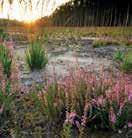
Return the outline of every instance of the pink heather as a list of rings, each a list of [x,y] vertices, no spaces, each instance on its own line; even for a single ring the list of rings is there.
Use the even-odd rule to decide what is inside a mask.
[[[116,116],[112,108],[109,114],[109,118],[112,123],[115,123],[116,121]]]
[[[129,128],[132,128],[132,122],[129,122],[128,125]]]
[[[132,102],[132,92],[131,90],[128,96],[128,101],[131,102]]]

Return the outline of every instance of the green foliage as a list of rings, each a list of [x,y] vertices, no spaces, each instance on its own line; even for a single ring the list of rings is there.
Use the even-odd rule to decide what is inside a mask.
[[[4,109],[4,113],[3,111],[4,114],[10,112],[12,100],[12,96],[8,95],[4,95],[1,91],[0,93],[0,104],[2,105],[3,103]]]
[[[127,59],[125,59],[122,64],[121,67],[122,70],[127,73],[132,72],[132,61],[130,61]]]
[[[118,62],[122,62],[124,60],[125,56],[123,52],[119,50],[114,54],[113,59]]]
[[[126,54],[126,58],[130,61],[132,61],[132,51],[130,51]]]
[[[126,103],[125,105],[118,116],[117,115],[117,119],[115,123],[112,127],[113,127],[113,130],[118,130],[118,129],[123,127],[125,123],[127,126],[127,123],[132,121],[132,103]],[[117,110],[116,108],[115,110]]]
[[[0,30],[0,40],[5,41],[3,40],[8,40],[9,38],[8,34],[3,31],[5,30],[1,29]]]
[[[72,126],[73,125],[64,123],[63,126],[62,134],[62,138],[72,138]]]
[[[68,76],[62,81],[52,83],[48,81],[45,83],[44,87],[39,86],[34,88],[26,94],[22,95],[24,96],[18,94],[12,107],[13,111],[13,117],[15,124],[13,124],[13,132],[11,132],[17,136],[15,137],[56,137],[69,138],[76,137],[80,136],[80,138],[84,136],[85,137],[91,136],[88,130],[115,130],[116,132],[120,129],[123,130],[127,123],[132,121],[131,120],[132,111],[131,104],[129,101],[126,102],[127,97],[123,94],[125,89],[119,91],[120,95],[115,95],[115,87],[117,90],[117,86],[115,83],[111,84],[112,82],[107,81],[107,85],[106,82],[102,77],[97,80],[89,74],[88,75],[85,71],[79,72],[74,76],[70,74],[70,80]],[[114,123],[111,120],[109,115],[110,115],[111,107],[116,116],[116,119]],[[7,105],[12,105],[10,101],[13,100],[2,98],[4,97],[0,95],[2,103],[7,103]],[[6,89],[7,96],[10,96],[10,88],[8,84]],[[117,101],[117,97],[120,99],[119,104],[121,101],[124,105],[125,100],[125,105],[121,108]],[[119,84],[118,86],[119,90],[122,84]],[[106,95],[110,89],[109,96]],[[112,95],[114,99],[110,99]],[[9,108],[6,108],[8,112]],[[110,94],[111,90],[113,92]]]
[[[43,126],[47,126],[46,125],[45,119],[42,113],[38,108],[36,104],[36,102],[38,99],[34,93],[31,93],[24,96],[16,95],[20,98],[16,98],[15,101],[15,105],[13,113],[14,118],[17,123],[16,123],[14,127],[16,132],[16,137],[31,137],[35,136],[36,137],[40,137],[37,135],[41,135],[42,136],[44,132]]]
[[[10,119],[11,119],[11,115],[13,102],[14,97],[11,93],[11,91],[10,82],[8,81],[3,85],[6,87],[2,87],[2,83],[4,82],[0,82],[1,86],[0,84],[0,131],[1,129],[0,136],[3,137],[8,137],[10,132],[10,124],[13,124]]]
[[[4,70],[4,74],[8,75],[6,76],[9,77],[10,77],[11,71],[12,57],[11,59],[9,51],[4,45],[0,45],[0,63],[2,63]]]
[[[32,42],[30,46],[27,48],[26,53],[26,62],[30,69],[32,70],[37,69],[41,69],[46,66],[47,62],[48,62],[47,55],[45,50],[42,46],[41,42],[37,40],[33,42]]]
[[[125,106],[124,111],[126,114],[126,118],[128,122],[131,122],[132,120],[132,103],[127,103]]]
[[[47,44],[49,37],[47,33],[46,32],[43,36],[44,42],[46,42]]]
[[[17,122],[15,126],[15,131],[17,132],[16,137],[31,137],[35,138],[48,137],[54,137],[57,135],[58,137],[60,130],[60,126],[62,126],[62,124],[60,121],[56,122],[55,121],[53,117],[51,122],[47,117],[44,111],[45,111],[45,107],[42,100],[40,100],[41,96],[39,98],[38,93],[37,91],[37,93],[32,91],[32,92],[23,96],[17,95],[20,96],[20,97],[15,100],[15,107],[13,113],[14,113],[13,115],[15,119],[15,122]],[[59,115],[58,118],[59,119],[60,119]],[[35,88],[34,91],[36,90]],[[59,131],[58,129],[59,127]]]
[[[50,120],[54,119],[54,121],[59,119],[57,118],[60,117],[62,115],[64,107],[65,107],[65,98],[64,93],[63,91],[59,91],[58,88],[57,84],[54,84],[48,88],[47,92],[42,94],[41,96],[42,98],[41,100],[43,105],[44,113],[47,117]]]
[[[4,85],[5,85],[5,88],[2,88],[2,85],[0,85],[0,105],[3,105],[4,109],[3,107],[4,110],[4,113],[6,113],[10,111],[11,107],[12,100],[11,91],[10,81],[7,80]],[[2,83],[1,81],[0,84]]]
[[[127,73],[132,72],[132,52],[131,51],[126,53],[119,50],[120,51],[117,51],[114,55],[113,59],[118,63],[119,63],[119,67],[120,67],[122,71]]]

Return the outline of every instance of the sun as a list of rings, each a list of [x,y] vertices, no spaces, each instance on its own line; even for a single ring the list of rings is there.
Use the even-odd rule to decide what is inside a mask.
[[[36,18],[31,17],[27,17],[26,19],[25,17],[23,21],[28,24],[33,23],[37,22],[36,21]]]
[[[25,13],[23,11],[23,16],[22,14],[21,19],[19,15],[18,18],[19,20],[24,22],[27,23],[33,23],[39,18],[37,14],[34,13],[36,12],[31,11],[33,12],[29,12]]]

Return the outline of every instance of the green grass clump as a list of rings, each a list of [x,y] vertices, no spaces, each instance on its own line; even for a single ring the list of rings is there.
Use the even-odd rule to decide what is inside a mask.
[[[0,108],[3,104],[4,108],[3,106],[3,112],[11,112],[10,111],[11,107],[12,99],[13,98],[11,94],[11,90],[10,86],[11,88],[10,83],[9,81],[6,81],[5,85],[5,89],[3,92],[2,88],[3,89],[1,85],[0,88]],[[1,115],[2,113],[2,112],[0,113]]]
[[[115,61],[120,62],[122,62],[124,60],[124,56],[125,56],[123,52],[119,50],[114,54],[114,57],[113,57]]]
[[[119,50],[120,51],[117,51],[114,55],[114,59],[119,65],[119,66],[123,72],[127,73],[132,72],[132,52],[131,51],[126,53],[123,52]]]
[[[38,40],[33,42],[32,41],[31,46],[30,44],[26,51],[26,62],[29,67],[31,70],[38,69],[42,69],[47,64],[48,60],[47,55],[45,50],[42,46],[41,42],[39,42]]]
[[[2,65],[4,70],[4,74],[8,77],[10,77],[11,71],[12,58],[10,57],[10,53],[8,49],[3,45],[0,45],[0,62]]]
[[[128,73],[132,72],[132,61],[130,61],[127,59],[122,63],[121,67],[124,72]]]
[[[61,91],[61,93],[58,89],[58,84],[53,84],[53,85],[49,87],[47,92],[46,93],[42,93],[40,94],[41,96],[40,101],[42,105],[43,109],[41,109],[43,112],[47,117],[51,122],[54,118],[54,121],[57,121],[60,117],[61,119],[62,112],[64,108],[65,104],[65,96],[64,91]]]
[[[121,67],[123,71],[128,73],[131,72],[132,72],[132,52],[130,51],[126,53],[125,57],[121,66]]]
[[[4,31],[3,29],[0,29],[0,39],[1,41],[8,40],[9,39],[9,35],[5,32]]]

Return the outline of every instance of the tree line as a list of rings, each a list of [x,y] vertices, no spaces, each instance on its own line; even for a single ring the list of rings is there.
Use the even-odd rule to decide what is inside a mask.
[[[50,16],[48,20],[46,19],[51,25],[58,26],[131,26],[132,24],[132,0],[90,0],[72,0],[67,3],[63,5],[56,9],[54,13]]]

